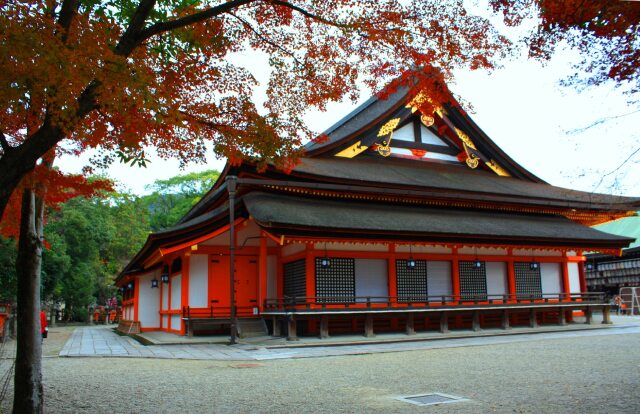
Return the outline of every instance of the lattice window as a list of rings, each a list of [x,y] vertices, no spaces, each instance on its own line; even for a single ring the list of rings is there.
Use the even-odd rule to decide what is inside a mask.
[[[486,267],[484,262],[480,262],[480,267],[476,267],[476,261],[459,261],[460,292],[462,301],[480,301],[487,300]]]
[[[317,301],[330,303],[355,302],[355,260],[352,258],[337,258],[333,257],[329,258],[330,266],[322,267],[322,262],[323,258],[317,257],[315,261],[316,291]]]
[[[407,268],[407,260],[399,259],[396,262],[396,277],[398,302],[423,302],[427,301],[428,290],[427,285],[427,262],[424,260],[415,260],[415,267],[411,268]]]
[[[514,262],[516,293],[517,299],[542,299],[542,294],[541,277],[540,266],[538,266],[534,269],[531,268],[531,262]]]
[[[290,297],[306,297],[306,263],[305,259],[295,261],[284,264],[284,285],[283,287],[284,295]]]

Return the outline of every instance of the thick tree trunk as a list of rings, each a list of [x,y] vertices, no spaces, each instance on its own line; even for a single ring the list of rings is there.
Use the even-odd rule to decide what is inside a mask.
[[[13,414],[20,414],[43,413],[43,394],[41,360],[42,342],[40,330],[40,287],[42,252],[43,202],[36,197],[35,191],[26,188],[23,193],[19,245],[17,263],[17,346],[14,387]]]

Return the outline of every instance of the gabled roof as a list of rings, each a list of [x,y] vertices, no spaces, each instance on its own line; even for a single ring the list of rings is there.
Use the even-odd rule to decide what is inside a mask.
[[[311,158],[332,156],[353,145],[360,143],[364,146],[371,146],[382,141],[378,134],[380,127],[394,117],[404,123],[409,117],[421,115],[411,104],[415,97],[410,94],[410,88],[405,86],[399,88],[396,92],[383,99],[374,96],[365,102],[320,135],[325,139],[312,141],[305,145],[306,157]],[[520,165],[501,150],[461,108],[452,98],[451,102],[442,105],[440,112],[428,115],[441,121],[442,125],[448,127],[452,135],[457,128],[468,137],[475,148],[467,147],[473,154],[478,156],[484,163],[494,162],[511,176],[527,181],[543,183],[543,181]],[[463,153],[465,149],[465,144],[461,142],[454,136],[458,143],[458,152]],[[432,132],[443,137],[447,140],[443,133],[432,128]]]

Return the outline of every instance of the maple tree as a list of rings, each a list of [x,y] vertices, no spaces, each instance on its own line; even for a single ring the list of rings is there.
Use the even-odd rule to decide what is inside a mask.
[[[640,2],[634,1],[591,0],[586,2],[582,0],[489,0],[493,11],[503,14],[505,24],[516,27],[529,19],[534,19],[537,23],[535,31],[527,34],[524,40],[529,52],[530,57],[544,61],[550,60],[559,47],[567,46],[580,52],[582,59],[574,64],[576,73],[563,82],[567,85],[596,86],[610,81],[617,86],[628,86],[627,93],[632,94],[640,93]]]
[[[57,152],[77,153],[96,146],[105,151],[98,165],[120,158],[134,162],[144,162],[144,147],[155,147],[159,155],[189,161],[204,160],[207,149],[233,160],[249,157],[283,165],[296,156],[301,141],[315,137],[301,119],[308,107],[323,109],[328,102],[357,96],[359,79],[375,91],[410,68],[425,68],[437,64],[441,75],[433,76],[433,72],[417,70],[403,81],[418,89],[439,84],[455,67],[490,68],[508,51],[509,43],[486,19],[468,14],[461,2],[373,0],[316,0],[312,1],[252,0],[216,1],[174,0],[169,1],[139,0],[73,1],[20,0],[0,2],[0,78],[5,86],[0,93],[0,125],[2,149],[0,160],[0,214],[21,178],[35,166],[40,158],[60,142]],[[264,108],[257,108],[251,99],[256,81],[248,69],[228,60],[230,54],[252,48],[268,54],[271,71]]]

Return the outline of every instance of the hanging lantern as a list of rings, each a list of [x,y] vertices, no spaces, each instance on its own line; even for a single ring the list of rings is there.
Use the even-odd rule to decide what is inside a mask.
[[[532,261],[530,264],[530,270],[537,270],[539,267],[539,263],[535,261]]]
[[[153,277],[155,278],[151,280],[151,287],[154,288],[158,288],[159,284],[159,283],[156,277]]]
[[[169,283],[169,269],[168,265],[165,265],[163,268],[161,275],[161,279],[162,283]]]

